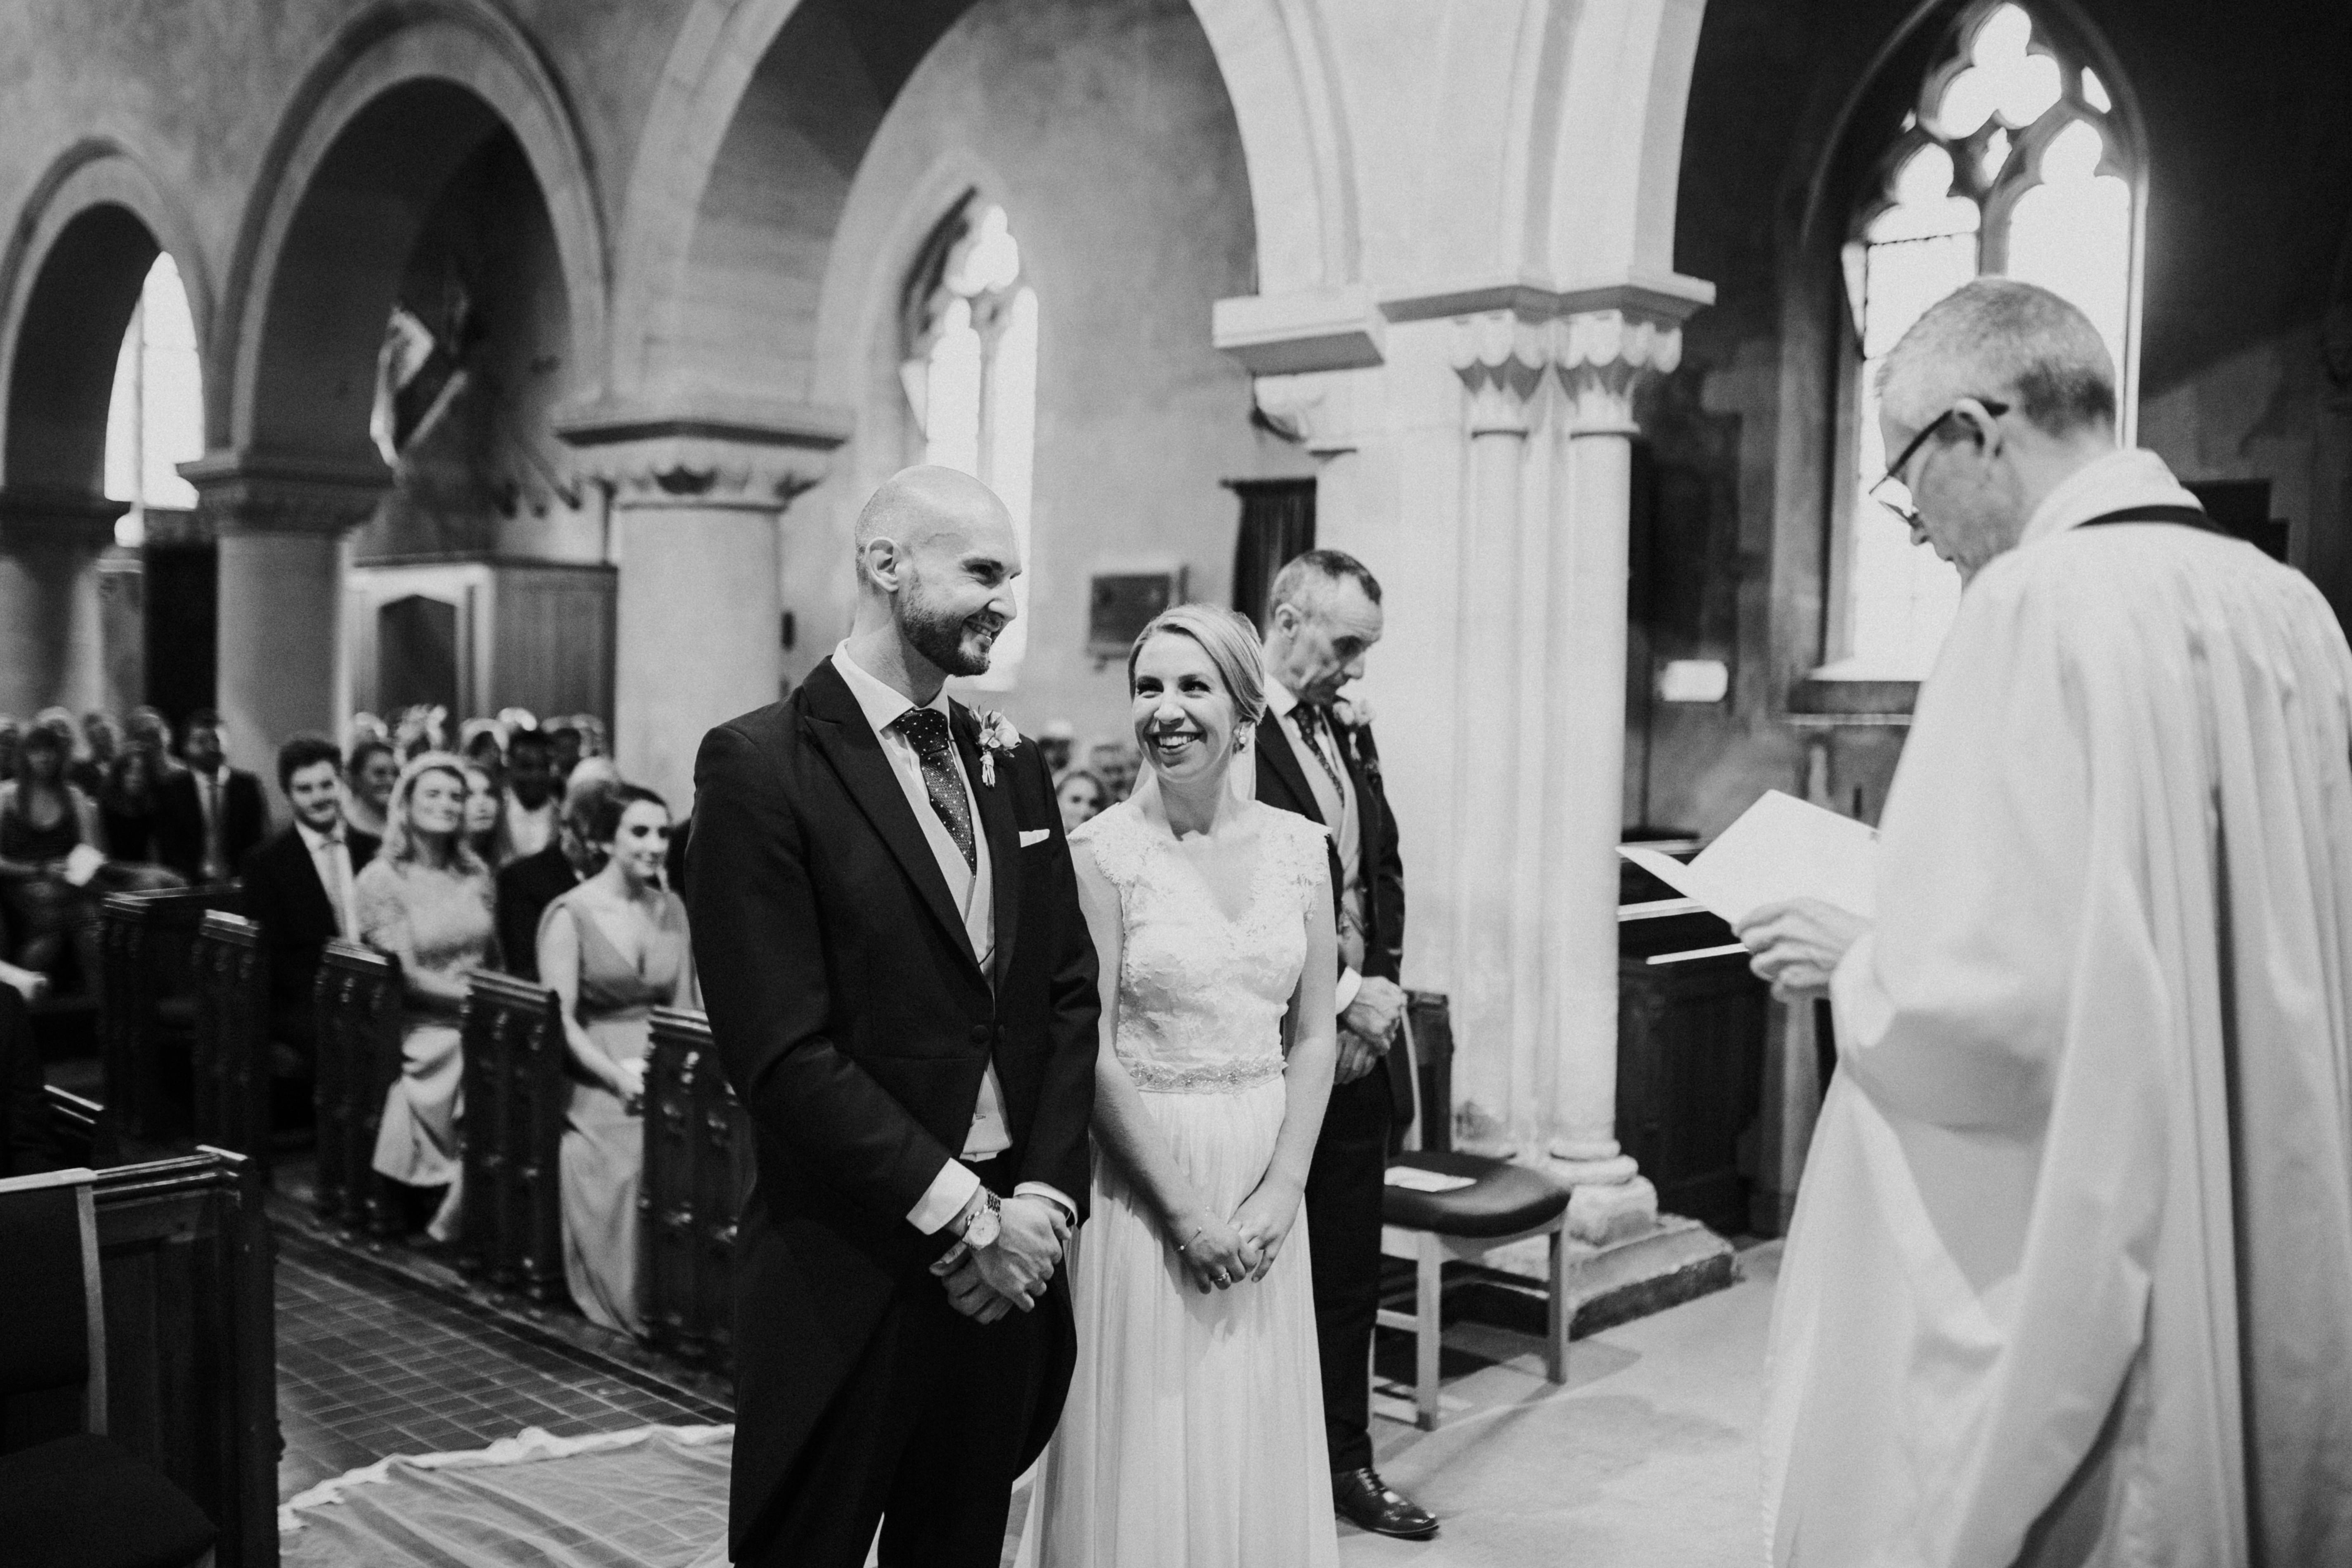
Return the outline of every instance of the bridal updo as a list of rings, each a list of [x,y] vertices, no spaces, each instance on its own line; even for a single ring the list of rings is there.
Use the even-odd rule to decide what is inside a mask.
[[[1259,638],[1249,622],[1236,612],[1206,603],[1186,603],[1171,607],[1152,619],[1132,643],[1128,664],[1130,693],[1133,689],[1136,665],[1143,647],[1155,637],[1163,634],[1184,636],[1201,647],[1216,670],[1233,704],[1237,734],[1256,724],[1265,709],[1265,671]]]

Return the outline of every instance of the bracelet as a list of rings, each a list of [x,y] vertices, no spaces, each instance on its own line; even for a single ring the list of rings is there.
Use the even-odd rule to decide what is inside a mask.
[[[1190,1246],[1198,1241],[1205,1233],[1205,1226],[1196,1228],[1190,1240],[1178,1246],[1177,1249],[1181,1257],[1186,1255],[1189,1251]]]

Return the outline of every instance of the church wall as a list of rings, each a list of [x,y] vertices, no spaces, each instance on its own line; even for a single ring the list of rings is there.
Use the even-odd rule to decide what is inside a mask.
[[[1691,93],[1677,219],[1675,268],[1716,282],[1718,301],[1685,325],[1684,365],[1644,412],[1648,443],[1663,480],[1650,542],[1666,580],[1666,612],[1635,611],[1635,657],[1729,658],[1732,693],[1719,705],[1658,705],[1638,669],[1630,705],[1627,820],[1717,832],[1765,786],[1806,792],[1874,820],[1900,750],[1901,728],[1792,722],[1786,712],[1791,685],[1820,659],[1822,622],[1821,529],[1832,459],[1833,345],[1819,301],[1836,300],[1834,246],[1807,247],[1798,232],[1813,181],[1824,178],[1823,209],[1841,238],[1848,192],[1823,167],[1830,128],[1893,27],[1885,7],[1834,0],[1710,0]],[[2344,399],[2324,374],[2320,328],[2352,198],[2352,13],[2318,3],[2265,5],[2260,16],[2174,0],[2101,0],[2077,8],[2108,41],[2140,106],[2150,144],[2139,438],[2190,479],[2269,479],[2274,515],[2293,520],[2295,557],[2346,613],[2352,607],[2352,495],[2347,495]],[[1918,79],[1906,56],[1889,68],[1906,83]]]
[[[1109,8],[1080,0],[983,0],[926,56],[884,118],[849,193],[824,285],[815,397],[855,409],[858,429],[824,483],[785,514],[784,600],[799,628],[787,672],[797,680],[845,633],[855,605],[848,542],[856,510],[881,479],[921,452],[899,379],[898,300],[918,246],[967,188],[1006,208],[1041,314],[1028,654],[1012,690],[973,694],[1032,731],[1050,719],[1069,718],[1084,739],[1125,732],[1123,663],[1099,664],[1086,652],[1088,579],[1094,572],[1182,566],[1192,597],[1226,602],[1238,506],[1222,479],[1311,471],[1304,455],[1253,427],[1248,378],[1209,343],[1211,301],[1252,289],[1253,236],[1246,173],[1230,105],[1205,38],[1183,0],[1147,0]]]

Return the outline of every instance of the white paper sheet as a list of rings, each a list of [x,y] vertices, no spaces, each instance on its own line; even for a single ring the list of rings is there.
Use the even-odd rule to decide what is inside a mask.
[[[1390,1166],[1383,1176],[1385,1184],[1424,1193],[1441,1193],[1475,1185],[1474,1178],[1446,1174],[1411,1166]]]
[[[1765,904],[1801,897],[1817,898],[1867,919],[1874,916],[1877,833],[1866,825],[1776,790],[1767,793],[1696,858],[1686,864],[1638,847],[1621,847],[1620,855],[1735,925],[1750,911]]]
[[[69,849],[64,862],[64,878],[68,884],[78,888],[87,886],[106,862],[106,857],[93,847],[86,844],[77,844]]]

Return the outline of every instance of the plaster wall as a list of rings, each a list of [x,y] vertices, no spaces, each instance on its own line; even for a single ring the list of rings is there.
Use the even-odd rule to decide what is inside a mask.
[[[1127,725],[1123,664],[1098,665],[1086,651],[1088,576],[1101,571],[1181,565],[1195,599],[1226,601],[1238,505],[1219,480],[1309,471],[1305,455],[1252,426],[1249,379],[1208,341],[1211,302],[1251,289],[1253,234],[1245,170],[1230,105],[1202,31],[1183,0],[1143,0],[1110,8],[1079,0],[985,0],[945,34],[886,113],[848,193],[824,285],[818,337],[817,400],[855,409],[858,431],[835,458],[828,482],[794,502],[784,517],[784,600],[799,628],[787,673],[797,680],[845,635],[855,605],[848,542],[856,510],[883,478],[921,453],[898,376],[900,290],[919,244],[967,188],[1005,206],[1041,310],[1028,654],[1011,690],[976,695],[1027,729],[1066,717],[1084,737],[1119,735]]]

